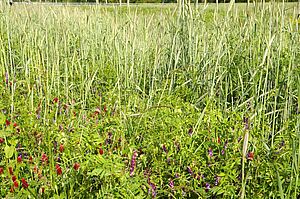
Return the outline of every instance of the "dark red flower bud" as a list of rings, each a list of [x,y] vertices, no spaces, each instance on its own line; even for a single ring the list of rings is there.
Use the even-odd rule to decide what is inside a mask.
[[[9,167],[9,171],[10,175],[13,175],[13,168],[11,167]]]
[[[247,155],[247,159],[252,161],[254,158],[254,152],[249,152]]]
[[[99,154],[102,155],[104,154],[104,152],[102,148],[99,149]]]
[[[56,171],[58,175],[62,175],[62,171],[61,167],[57,164],[56,164],[55,168],[56,166]]]
[[[16,127],[17,127],[17,123],[14,123],[13,126]]]
[[[107,107],[108,106],[104,105],[103,110],[106,114],[107,111]]]
[[[53,100],[53,103],[57,103],[58,102],[58,98],[56,96]]]
[[[100,114],[101,111],[100,108],[96,108],[94,112],[94,115],[96,115]]]
[[[1,166],[0,169],[0,175],[4,173],[4,170]]]
[[[0,138],[0,144],[4,143],[4,138]]]
[[[34,173],[37,173],[38,171],[38,167],[35,165],[33,169]]]
[[[76,171],[79,170],[80,166],[80,164],[78,163],[74,163],[73,167]]]
[[[59,149],[61,153],[64,151],[64,147],[63,144],[60,144],[60,145]]]
[[[8,120],[4,121],[6,122],[6,126],[8,126],[12,123]]]
[[[27,189],[29,185],[28,185],[27,181],[23,178],[21,179],[22,183],[22,187],[25,189]]]
[[[46,162],[47,164],[48,159],[47,155],[45,153],[43,154],[41,159],[42,163]]]
[[[18,188],[19,185],[17,181],[14,181],[14,187],[17,188]]]
[[[19,155],[17,158],[17,162],[21,163],[22,161],[22,155]]]
[[[16,178],[17,179],[15,175],[13,175],[12,178],[13,183],[15,180],[16,182]]]
[[[29,163],[32,163],[33,161],[33,157],[31,155],[29,158]]]

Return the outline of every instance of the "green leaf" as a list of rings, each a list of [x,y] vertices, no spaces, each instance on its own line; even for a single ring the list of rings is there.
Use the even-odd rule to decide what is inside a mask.
[[[6,119],[5,115],[1,112],[0,115],[0,125],[5,123]]]
[[[98,169],[95,169],[91,172],[88,173],[88,175],[95,176],[99,176],[103,171],[104,170],[100,168],[96,168]]]
[[[281,181],[279,173],[277,168],[276,166],[277,174],[278,186],[279,190],[280,198],[283,199],[285,198],[282,186],[282,181]]]
[[[7,144],[4,149],[6,158],[9,159],[13,156],[15,150],[13,146],[8,146]]]
[[[8,142],[12,145],[12,147],[17,145],[18,141],[17,139],[12,139]]]
[[[9,135],[9,132],[5,131],[1,130],[3,131],[0,131],[0,137],[2,138]]]

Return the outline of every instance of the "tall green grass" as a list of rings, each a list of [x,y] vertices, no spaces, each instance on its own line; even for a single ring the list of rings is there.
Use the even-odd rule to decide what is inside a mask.
[[[243,5],[230,3],[225,5],[214,6],[201,4],[196,8],[184,4],[179,7],[156,8],[130,7],[62,7],[38,5],[17,5],[10,7],[1,4],[0,11],[0,69],[4,82],[6,73],[13,85],[9,88],[10,98],[1,100],[1,107],[11,104],[9,112],[12,118],[24,110],[34,113],[40,105],[44,124],[51,122],[47,118],[53,97],[62,98],[74,108],[81,110],[82,115],[99,104],[99,96],[106,96],[107,103],[112,102],[121,112],[122,123],[134,132],[133,117],[141,117],[149,111],[163,107],[178,108],[176,104],[166,104],[166,99],[179,99],[195,107],[200,112],[197,121],[193,126],[195,132],[201,127],[207,109],[220,110],[225,117],[233,112],[239,113],[249,120],[249,144],[254,150],[257,143],[262,143],[267,153],[273,153],[281,140],[285,140],[292,150],[290,160],[290,174],[288,182],[285,176],[279,176],[285,168],[275,165],[278,170],[277,174],[278,188],[281,197],[297,197],[299,192],[300,136],[299,132],[300,120],[299,112],[300,106],[300,30],[296,4],[279,3],[251,4],[248,8]],[[245,174],[243,182],[245,190],[241,190],[241,195],[252,192],[246,183],[252,180]],[[144,125],[141,118],[139,126]]]

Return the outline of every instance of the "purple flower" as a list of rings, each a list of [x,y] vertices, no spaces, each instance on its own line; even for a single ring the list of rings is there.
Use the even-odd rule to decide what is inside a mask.
[[[199,180],[201,179],[201,173],[199,171],[196,179]]]
[[[151,174],[151,170],[147,168],[146,168],[144,172],[144,177],[148,177],[148,179]]]
[[[149,190],[148,191],[149,195],[151,191],[152,195],[152,197],[155,198],[157,194],[156,189],[155,183],[154,185],[150,180],[150,178],[148,178],[148,183],[150,186]]]
[[[238,139],[238,143],[241,141],[242,137],[241,135]]]
[[[242,173],[240,173],[237,177],[238,180],[241,181],[242,181]]]
[[[226,149],[228,144],[228,140],[226,140],[224,144],[224,149]]]
[[[168,156],[167,161],[167,162],[170,166],[171,163],[171,160]]]
[[[112,144],[112,132],[108,132],[108,137],[105,142],[106,145]]]
[[[22,147],[20,143],[18,145],[17,143],[16,149],[17,151],[21,150]]]
[[[163,145],[162,148],[165,153],[168,153],[167,149],[165,145]]]
[[[179,174],[177,172],[174,177],[177,178],[179,178]]]
[[[225,150],[223,149],[221,152],[222,156],[223,155],[225,154]]]
[[[210,184],[209,183],[205,183],[205,191],[208,192],[206,191],[210,190]]]
[[[215,185],[217,186],[218,185],[220,180],[221,180],[221,177],[220,176],[216,176],[215,179]]]
[[[280,149],[285,146],[285,141],[283,139],[282,142],[280,144]]]
[[[152,197],[155,198],[157,194],[158,193],[154,190],[152,190]]]
[[[211,148],[209,148],[208,153],[209,157],[212,157],[213,156],[213,152]]]
[[[169,185],[172,190],[174,188],[174,184],[173,180],[170,179],[169,181]]]
[[[190,168],[188,165],[187,170],[190,175],[193,175],[194,174],[191,168]]]
[[[36,115],[37,119],[40,119],[41,117],[41,110],[40,105],[36,111]]]
[[[244,124],[245,130],[249,130],[249,119],[246,117],[244,117]]]
[[[63,127],[61,123],[59,126],[59,131],[62,131],[63,129]]]
[[[189,128],[188,133],[191,137],[193,133],[193,129],[191,128]]]
[[[133,176],[135,167],[136,165],[136,161],[137,153],[138,152],[134,151],[132,156],[130,170],[130,176]]]
[[[57,148],[58,144],[57,141],[53,141],[53,149],[54,153],[57,153]]]
[[[180,144],[177,142],[175,142],[175,146],[177,151],[180,151]]]
[[[111,139],[112,137],[112,132],[108,132],[108,138]]]
[[[8,86],[9,78],[8,73],[6,71],[5,74],[5,81]]]

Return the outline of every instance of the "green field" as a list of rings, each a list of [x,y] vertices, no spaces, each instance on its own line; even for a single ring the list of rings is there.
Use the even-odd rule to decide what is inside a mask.
[[[0,198],[282,198],[300,198],[300,19],[298,3],[287,3],[215,4],[194,6],[169,4],[118,6],[61,6],[46,4],[17,4],[10,6],[0,3]]]

